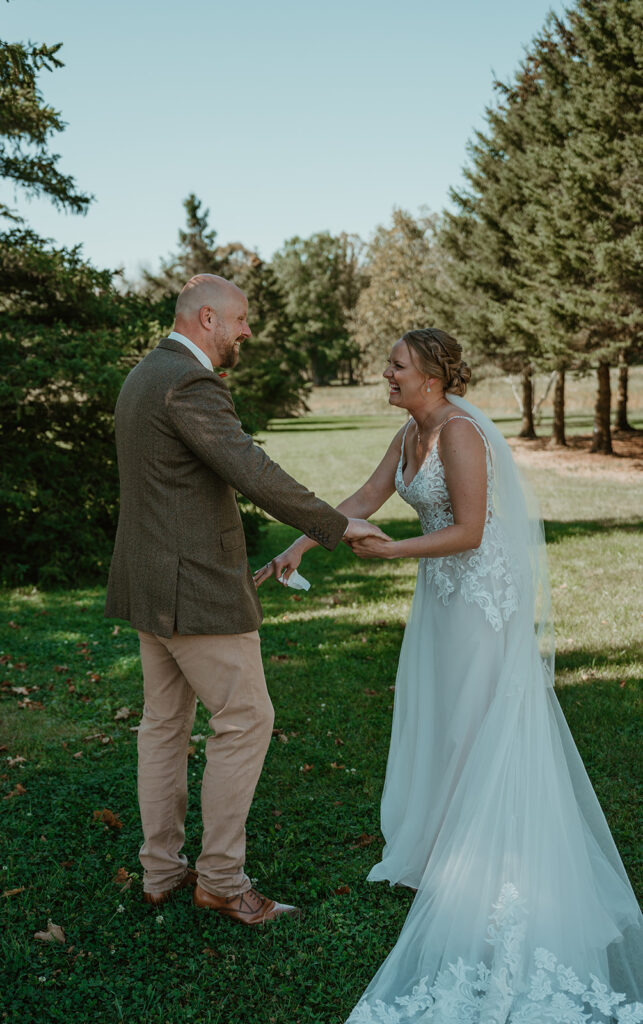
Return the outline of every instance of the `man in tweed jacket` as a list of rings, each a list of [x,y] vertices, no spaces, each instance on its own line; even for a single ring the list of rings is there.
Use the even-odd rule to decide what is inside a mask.
[[[234,284],[214,275],[199,275],[188,282],[177,299],[175,329],[128,374],[114,413],[121,492],[119,523],[107,590],[106,615],[128,620],[139,633],[144,683],[144,711],[138,734],[138,786],[144,841],[139,855],[144,869],[144,900],[158,906],[172,893],[196,882],[194,902],[246,924],[258,924],[296,909],[273,901],[254,890],[244,870],[246,819],[272,732],[273,712],[262,668],[258,630],[262,613],[247,561],[244,536],[234,491],[239,491],[280,521],[294,526],[330,550],[343,538],[350,539],[380,531],[362,520],[348,520],[289,476],[243,431],[228,389],[213,368],[235,366],[242,341],[249,336],[247,299]],[[211,714],[202,789],[203,841],[195,872],[189,869],[182,851],[187,797],[187,749],[198,697]]]

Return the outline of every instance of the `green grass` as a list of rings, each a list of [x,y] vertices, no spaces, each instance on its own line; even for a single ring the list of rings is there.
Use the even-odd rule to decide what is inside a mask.
[[[414,562],[357,562],[343,546],[335,554],[316,549],[307,556],[303,571],[314,584],[308,595],[293,594],[271,583],[262,588],[264,661],[276,712],[276,729],[248,824],[248,869],[262,891],[301,904],[306,917],[257,931],[238,929],[214,915],[194,913],[186,893],[156,912],[142,904],[139,876],[123,891],[112,881],[120,867],[137,876],[140,833],[136,800],[136,726],[143,702],[136,636],[128,626],[118,630],[102,617],[103,589],[68,592],[13,591],[2,594],[0,688],[1,758],[26,758],[1,768],[0,893],[25,888],[1,899],[0,947],[6,986],[0,997],[0,1022],[84,1021],[137,1024],[340,1024],[396,939],[410,903],[409,893],[363,881],[381,848],[378,819],[389,732],[397,655],[417,571]],[[540,471],[531,475],[545,506],[557,629],[559,697],[634,885],[643,894],[637,810],[641,675],[641,533],[635,517],[642,495],[631,483]],[[319,418],[279,425],[267,435],[267,451],[329,500],[338,500],[366,476],[396,424]],[[192,779],[186,849],[192,863],[198,853],[200,833],[198,797],[204,742],[198,739],[189,765]],[[393,536],[407,536],[418,529],[397,498],[378,517]],[[294,531],[273,523],[252,565],[259,565],[288,542]],[[66,944],[43,944],[32,937],[51,920],[65,928]],[[118,815],[123,828],[114,830],[92,817],[104,807]],[[207,717],[199,708],[194,734],[207,734]],[[132,717],[115,721],[117,710],[128,706]]]

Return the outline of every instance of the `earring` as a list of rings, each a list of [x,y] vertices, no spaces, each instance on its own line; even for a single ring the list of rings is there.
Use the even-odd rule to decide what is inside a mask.
[[[426,391],[427,393],[430,392],[431,388],[430,389],[430,384],[427,384],[426,387]]]

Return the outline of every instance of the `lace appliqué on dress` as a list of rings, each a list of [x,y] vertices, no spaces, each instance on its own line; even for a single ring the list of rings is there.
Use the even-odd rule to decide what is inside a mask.
[[[479,430],[485,444],[487,471],[487,505],[485,526],[480,546],[476,549],[442,557],[421,559],[428,583],[434,587],[440,600],[446,605],[451,595],[458,590],[468,604],[477,604],[494,630],[499,631],[519,606],[519,589],[516,571],[512,566],[506,542],[493,510],[493,468],[486,439]],[[401,454],[396,475],[396,488],[401,497],[416,510],[424,533],[431,533],[453,524],[453,513],[436,442],[408,486],[403,481]]]
[[[552,952],[539,947],[534,951],[530,975],[521,983],[517,978],[525,936],[527,912],[516,888],[508,882],[503,887],[490,919],[488,942],[494,949],[492,964],[465,965],[461,958],[439,973],[430,988],[428,978],[422,978],[409,995],[397,997],[392,1005],[376,999],[371,1005],[365,998],[359,1001],[346,1024],[403,1024],[407,1022],[466,1024],[604,1024],[610,1020],[622,1024],[641,1024],[643,1020],[643,1003],[625,1003],[625,996],[614,992],[592,974],[587,982],[581,981],[573,970],[560,963]]]

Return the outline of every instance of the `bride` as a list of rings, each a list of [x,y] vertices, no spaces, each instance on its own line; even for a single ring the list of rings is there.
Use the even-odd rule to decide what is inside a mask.
[[[406,885],[418,890],[399,939],[349,1017],[350,1024],[526,1024],[642,1021],[643,921],[616,847],[553,691],[553,645],[542,524],[520,479],[505,440],[488,418],[462,398],[470,375],[456,340],[438,329],[408,331],[393,347],[387,371],[390,404],[408,410],[410,417],[365,485],[338,506],[347,515],[368,518],[396,491],[417,511],[423,533],[400,542],[370,537],[351,546],[361,558],[419,558],[417,584],[400,654],[390,748],[381,811],[385,849],[368,878]],[[313,542],[303,536],[254,576],[257,585],[273,574],[287,579]]]

